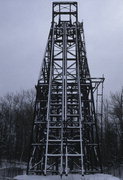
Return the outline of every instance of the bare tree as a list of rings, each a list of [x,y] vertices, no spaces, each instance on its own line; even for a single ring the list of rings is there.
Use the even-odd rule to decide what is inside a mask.
[[[104,128],[103,141],[102,149],[103,155],[103,160],[104,164],[114,164],[123,162],[123,88],[120,92],[112,93],[111,94],[109,99],[104,101],[104,119],[103,124]]]
[[[0,98],[0,150],[1,158],[4,158],[9,160],[14,159],[22,160],[26,160],[28,152],[28,148],[29,140],[31,132],[33,109],[34,104],[35,94],[34,90],[29,90],[27,91],[21,91],[20,93],[12,94],[14,93],[9,93],[3,97]]]

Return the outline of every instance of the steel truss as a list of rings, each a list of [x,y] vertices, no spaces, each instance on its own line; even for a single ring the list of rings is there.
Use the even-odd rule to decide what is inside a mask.
[[[37,92],[35,105],[34,120],[32,136],[30,156],[28,166],[28,173],[43,174],[54,173],[58,174],[79,173],[83,174],[93,172],[100,172],[102,168],[101,165],[101,161],[97,128],[97,121],[94,103],[94,92],[98,87],[100,83],[103,83],[104,78],[91,78],[87,61],[84,35],[83,24],[78,22],[77,6],[77,2],[53,2],[53,17],[47,45],[40,76],[36,88]]]

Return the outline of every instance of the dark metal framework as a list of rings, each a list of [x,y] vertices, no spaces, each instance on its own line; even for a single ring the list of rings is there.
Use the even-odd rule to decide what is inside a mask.
[[[54,2],[53,7],[52,22],[42,66],[39,79],[36,88],[37,92],[35,105],[34,120],[32,136],[30,156],[28,164],[28,173],[43,174],[54,173],[62,175],[62,174],[75,173],[82,173],[80,174],[95,172],[100,172],[102,168],[101,165],[101,159],[99,145],[99,141],[97,129],[97,120],[94,102],[94,92],[104,80],[104,78],[91,78],[87,61],[84,35],[83,24],[78,22],[78,17],[77,2]]]

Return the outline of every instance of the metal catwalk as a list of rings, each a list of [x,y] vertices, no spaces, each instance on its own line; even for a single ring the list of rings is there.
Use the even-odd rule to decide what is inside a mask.
[[[101,163],[98,132],[97,131],[97,121],[94,102],[94,92],[98,87],[100,83],[103,83],[103,78],[98,79],[96,78],[91,78],[88,65],[86,54],[83,24],[78,22],[78,17],[77,2],[54,2],[53,5],[52,18],[52,22],[49,35],[42,67],[36,90],[37,92],[35,104],[34,119],[31,144],[30,156],[27,171],[30,174],[59,174],[78,173],[85,174],[89,173],[100,172],[102,168]]]

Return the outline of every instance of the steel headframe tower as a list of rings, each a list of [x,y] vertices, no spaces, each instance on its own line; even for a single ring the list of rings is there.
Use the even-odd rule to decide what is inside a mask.
[[[101,172],[101,163],[99,145],[99,140],[97,130],[97,121],[94,103],[94,91],[98,88],[99,84],[103,82],[103,78],[98,79],[96,78],[91,78],[88,65],[86,54],[83,24],[78,22],[78,11],[77,2],[54,2],[53,5],[52,18],[52,22],[49,35],[42,67],[36,88],[37,92],[35,104],[34,121],[32,133],[31,150],[28,165],[28,173],[42,174],[53,173],[59,174],[78,173],[84,174],[85,173]]]

